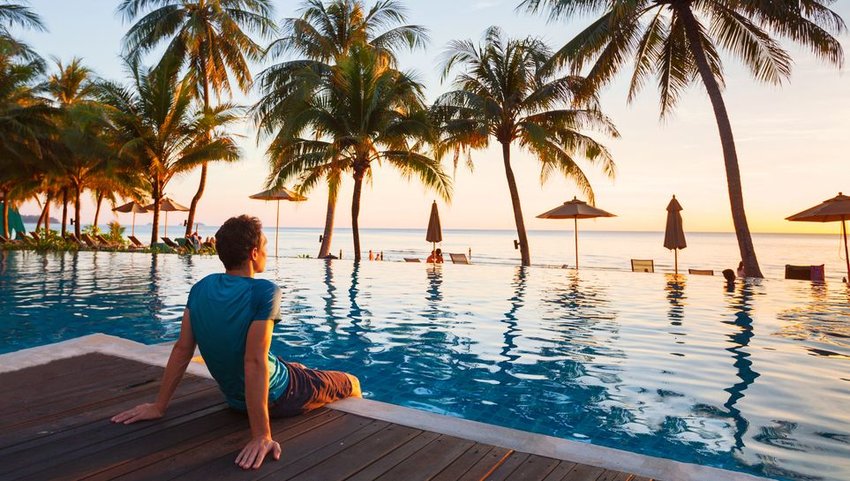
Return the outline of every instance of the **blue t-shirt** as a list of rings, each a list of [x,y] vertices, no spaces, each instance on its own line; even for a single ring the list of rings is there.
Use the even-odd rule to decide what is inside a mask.
[[[222,274],[211,274],[194,285],[190,292],[187,305],[189,310],[192,330],[202,356],[212,376],[217,382],[229,405],[235,409],[246,410],[245,391],[244,360],[248,330],[253,321],[280,320],[280,288],[268,280]],[[289,382],[289,375],[286,366],[269,351],[268,357],[269,371],[269,402],[276,400],[285,392]]]

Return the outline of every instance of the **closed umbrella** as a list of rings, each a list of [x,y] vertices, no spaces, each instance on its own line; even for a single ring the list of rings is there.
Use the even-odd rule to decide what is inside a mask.
[[[168,212],[174,211],[187,212],[190,210],[189,208],[180,204],[165,196],[159,202],[160,206],[160,210],[165,212],[165,216],[164,237],[168,237],[167,234],[168,216]],[[153,211],[155,204],[150,204],[144,208],[149,211]]]
[[[115,212],[128,213],[133,212],[133,217],[131,235],[134,236],[135,217],[136,213],[145,213],[149,211],[145,207],[134,201],[128,203],[112,209]]]
[[[664,242],[664,247],[674,251],[674,266],[675,274],[678,274],[678,250],[686,248],[687,246],[684,233],[681,212],[683,210],[680,204],[676,199],[674,195],[667,207],[667,217]]]
[[[848,257],[848,245],[846,221],[850,218],[850,196],[845,196],[840,191],[837,196],[827,200],[818,205],[786,218],[786,220],[793,221],[816,222],[841,222],[841,229],[844,243],[845,259],[848,275],[847,279],[850,283],[850,257]]]
[[[436,201],[433,201],[426,236],[426,241],[432,243],[432,251],[436,248],[435,244],[442,241],[442,236],[441,225]]]
[[[275,235],[275,258],[278,254],[279,221],[280,213],[280,200],[296,202],[306,201],[307,198],[283,187],[275,189],[270,189],[250,196],[251,199],[269,201],[273,200],[277,202],[276,232]]]
[[[574,197],[573,201],[565,202],[559,206],[551,210],[537,216],[537,218],[548,219],[574,219],[575,245],[575,252],[576,270],[579,265],[578,258],[578,228],[577,219],[583,219],[605,217],[616,217],[616,215],[589,205],[585,202],[581,201]]]

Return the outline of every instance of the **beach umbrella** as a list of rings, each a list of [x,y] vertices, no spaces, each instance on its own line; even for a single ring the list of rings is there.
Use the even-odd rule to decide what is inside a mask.
[[[134,235],[135,217],[136,213],[145,213],[149,211],[145,207],[134,201],[128,203],[112,209],[114,213],[115,212],[128,213],[132,212],[133,216],[131,234],[133,237]]]
[[[433,201],[426,236],[426,241],[432,243],[432,251],[436,248],[435,244],[442,241],[442,233],[440,220],[436,201]]]
[[[160,206],[160,210],[165,212],[165,216],[164,237],[167,237],[168,213],[174,211],[187,212],[191,209],[180,204],[165,196],[159,202]],[[154,205],[153,203],[144,208],[149,211],[153,211],[155,203]]]
[[[546,219],[574,219],[575,245],[575,252],[576,270],[579,265],[578,258],[578,219],[583,219],[605,217],[616,217],[615,215],[598,208],[589,205],[585,202],[581,201],[574,197],[573,201],[565,202],[559,206],[551,210],[537,216],[537,218]]]
[[[837,196],[827,200],[813,207],[786,218],[789,221],[818,222],[841,222],[841,228],[843,239],[845,254],[845,259],[848,275],[847,279],[850,283],[850,257],[848,257],[848,248],[847,227],[846,222],[850,217],[850,196],[845,196],[840,191]]]
[[[687,246],[683,229],[683,225],[681,213],[683,209],[674,196],[667,206],[667,217],[664,241],[664,247],[674,251],[674,266],[675,274],[678,274],[678,250],[686,248]]]
[[[278,244],[280,217],[280,200],[286,201],[299,202],[308,200],[307,198],[288,189],[283,187],[279,188],[266,190],[248,197],[255,200],[273,201],[272,200],[277,202],[277,209],[275,241],[275,257],[277,257],[278,249]]]

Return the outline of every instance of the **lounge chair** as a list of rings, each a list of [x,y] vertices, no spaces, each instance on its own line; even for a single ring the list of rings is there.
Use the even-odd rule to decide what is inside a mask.
[[[70,242],[75,244],[79,247],[86,247],[86,244],[78,238],[75,234],[76,233],[68,233],[65,238],[67,242]]]
[[[37,242],[41,242],[42,240],[40,236],[36,231],[32,231],[30,234],[35,241]]]
[[[93,249],[97,249],[99,247],[97,242],[96,242],[87,234],[82,234],[79,236],[86,245],[88,247]]]
[[[819,265],[804,266],[786,265],[785,268],[785,279],[801,280],[805,280],[821,282],[825,280],[825,273],[824,264]]]
[[[453,264],[470,264],[470,263],[466,255],[467,254],[459,253],[461,254],[450,253],[449,255]]]
[[[103,235],[99,234],[95,236],[95,239],[99,242],[102,247],[107,247],[111,248],[113,247],[117,247],[117,245],[107,239],[106,239]]]
[[[631,259],[632,272],[641,272],[654,273],[654,260]]]
[[[171,239],[167,237],[162,237],[161,239],[164,244],[173,249],[177,250],[181,249],[180,245],[176,243]]]
[[[0,245],[7,244],[11,244],[15,242],[9,239],[4,236],[0,235]]]
[[[697,275],[714,276],[714,270],[696,269],[690,269],[689,268],[688,273],[692,275]]]
[[[420,259],[416,258],[404,258],[404,261],[410,263],[420,263],[421,261]]]
[[[131,247],[132,247],[140,249],[144,249],[146,246],[138,240],[135,236],[131,235],[132,236],[128,236],[128,238],[131,243]]]

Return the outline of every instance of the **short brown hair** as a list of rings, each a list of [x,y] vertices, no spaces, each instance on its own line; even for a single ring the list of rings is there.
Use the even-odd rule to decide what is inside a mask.
[[[246,215],[241,215],[229,219],[221,226],[215,235],[217,252],[226,269],[234,269],[239,267],[250,258],[251,252],[254,248],[260,248],[262,236],[262,224],[258,218]]]

